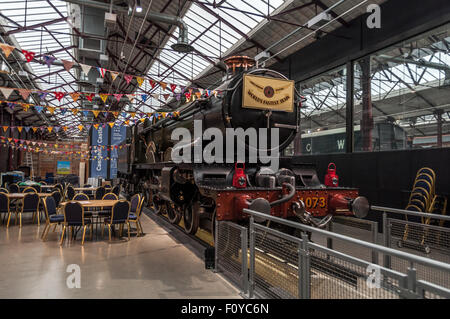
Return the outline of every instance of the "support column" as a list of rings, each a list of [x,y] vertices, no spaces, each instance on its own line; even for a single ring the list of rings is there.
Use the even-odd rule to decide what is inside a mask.
[[[436,111],[437,119],[437,147],[441,148],[442,146],[442,115],[443,111],[442,110],[438,110]]]
[[[374,125],[373,121],[373,117],[371,95],[371,61],[369,56],[359,61],[362,73],[361,77],[362,95],[362,115],[361,126],[360,133],[361,131],[362,149],[364,151],[373,151],[372,140],[372,132]]]
[[[354,129],[353,122],[354,110],[353,112],[354,106],[354,64],[352,60],[346,64],[346,75],[347,79],[346,80],[346,153],[353,153],[354,143]]]

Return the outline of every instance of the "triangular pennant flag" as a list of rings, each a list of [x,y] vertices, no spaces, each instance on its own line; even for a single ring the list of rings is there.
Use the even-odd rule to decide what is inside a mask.
[[[39,127],[32,127],[34,133],[35,132],[36,132],[38,128]],[[34,143],[33,145],[35,145]]]
[[[159,94],[152,94],[152,97],[156,99],[157,101],[159,98]]]
[[[30,106],[30,104],[22,104],[23,111],[26,112],[27,112]]]
[[[90,65],[82,64],[81,63],[79,64],[83,72],[86,76],[88,76],[90,69],[91,71],[91,67]]]
[[[115,122],[109,122],[108,124],[112,129],[115,124]]]
[[[177,86],[176,84],[170,84],[171,91],[174,93],[176,92],[174,92]]]
[[[136,112],[130,112],[131,117],[134,118],[136,116]]]
[[[83,110],[82,112],[85,117],[89,116],[89,112],[91,111],[88,110]]]
[[[50,126],[46,128],[49,129],[47,130],[51,133],[53,129],[54,128]],[[56,148],[56,145],[55,146]]]
[[[2,93],[5,97],[7,99],[9,98],[11,94],[14,90],[13,88],[5,88],[4,87],[0,88],[0,89]]]
[[[133,76],[131,75],[124,75],[124,79],[126,80],[127,84],[130,84],[131,80],[132,82]]]
[[[73,92],[68,94],[72,97],[72,98],[74,102],[77,102],[78,98],[79,100],[80,95],[79,93]]]
[[[24,127],[26,132],[28,133],[30,129],[31,128],[27,126],[25,127]],[[31,141],[27,141],[27,144],[31,143],[29,142]]]
[[[133,104],[134,96],[133,94],[132,94],[128,94],[125,96],[127,96],[131,104],[132,102]]]
[[[99,124],[93,124],[94,128],[97,130],[98,130]]]
[[[106,71],[106,69],[105,68],[97,67],[98,72],[99,72],[102,77],[103,78],[104,78]]]
[[[114,111],[112,112],[115,118],[117,118],[119,114],[119,111]]]
[[[163,94],[163,96],[165,100],[166,102],[167,100],[170,96],[170,94]]]
[[[164,91],[165,89],[166,91],[167,83],[163,82],[160,82],[160,85]]]
[[[17,129],[19,132],[20,134],[22,131],[23,127],[22,126],[18,126]]]
[[[66,126],[61,127],[63,128],[63,131],[67,131],[68,127]]]
[[[60,108],[61,115],[64,115],[66,113],[67,109],[68,108]]]
[[[101,112],[98,110],[92,110],[93,115],[94,113],[94,115],[96,119],[99,114]]]
[[[116,81],[115,80],[119,74],[118,72],[110,71],[110,74],[112,78],[112,81]]]
[[[148,95],[146,94],[142,94],[141,97],[143,102],[147,102],[146,101],[148,97]]]
[[[43,56],[44,60],[44,61],[47,65],[49,67],[52,65],[56,58],[52,56],[45,55]]]
[[[63,64],[66,71],[69,72],[73,66],[74,64],[74,62],[73,61],[65,60],[61,60]]]
[[[59,132],[60,128],[59,126],[55,126],[54,128],[56,132]]]
[[[20,94],[23,98],[25,100],[27,99],[30,94],[30,90],[26,89],[17,89]]]
[[[55,110],[55,107],[47,106],[48,111],[53,115]]]
[[[140,85],[141,87],[144,81],[144,78],[140,77],[136,77],[137,82],[140,88]]]
[[[150,79],[149,81],[152,88],[153,90],[155,88],[156,84],[156,82]]]
[[[43,108],[43,106],[34,105],[36,106],[34,106],[35,110],[39,113],[42,112]]]
[[[12,102],[8,102],[7,105],[11,110],[14,110],[14,108],[16,104]]]
[[[4,43],[2,43],[1,45],[0,43],[0,48],[2,49],[4,54],[6,58],[8,58],[10,54],[15,48],[14,46],[11,46]]]
[[[61,99],[65,96],[65,92],[54,92],[54,94],[57,100],[60,101],[61,101]]]
[[[95,93],[85,93],[86,98],[87,98],[91,103],[94,97],[95,97]]]
[[[108,94],[99,94],[100,97],[103,102],[106,103],[106,101],[108,98]]]
[[[77,126],[80,132],[83,130],[84,126],[81,124]]]
[[[114,94],[114,96],[119,103],[121,99],[123,95],[123,94]]]
[[[3,126],[4,133],[5,132],[8,130],[8,126]]]
[[[75,115],[78,113],[78,108],[74,108],[71,110],[74,116]]]
[[[181,97],[181,93],[179,93],[175,94],[175,96],[177,101],[180,101]]]
[[[38,95],[39,99],[44,100],[45,100],[45,99],[48,94],[48,92],[45,92],[41,91],[36,93],[38,93]]]
[[[195,94],[199,100],[201,97],[201,93],[199,92],[195,92]]]
[[[22,52],[24,55],[27,61],[27,62],[31,62],[33,59],[35,55],[35,53],[30,51],[24,50],[22,50]]]

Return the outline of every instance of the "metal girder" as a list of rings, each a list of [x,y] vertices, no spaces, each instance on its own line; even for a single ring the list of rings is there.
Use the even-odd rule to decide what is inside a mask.
[[[62,17],[60,18],[48,21],[43,23],[39,23],[34,25],[25,26],[12,30],[8,31],[3,35],[8,36],[17,33],[18,33],[36,28],[47,26],[64,21],[65,21],[69,18],[67,17]]]

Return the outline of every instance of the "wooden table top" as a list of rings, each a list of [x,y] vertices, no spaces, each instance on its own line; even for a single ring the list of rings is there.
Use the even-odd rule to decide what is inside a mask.
[[[77,187],[73,189],[76,191],[94,191],[98,188],[92,187]]]
[[[111,207],[120,200],[83,200],[81,201],[76,201],[78,202],[84,207]],[[69,202],[62,202],[61,205],[64,205],[68,203]]]
[[[22,199],[25,195],[30,193],[8,193],[10,194],[5,194],[11,199]],[[51,196],[51,193],[36,193],[40,196],[38,197],[46,197]]]

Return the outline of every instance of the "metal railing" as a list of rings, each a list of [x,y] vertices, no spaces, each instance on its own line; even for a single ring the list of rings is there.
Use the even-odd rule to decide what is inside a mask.
[[[372,211],[383,212],[382,234],[383,232],[383,245],[386,247],[395,248],[405,252],[443,262],[450,263],[450,228],[440,226],[446,221],[450,221],[450,216],[408,211],[406,210],[376,206],[371,206]],[[450,276],[442,271],[435,271],[423,266],[419,268],[417,273],[419,280],[423,279],[429,282],[450,288]],[[384,255],[383,262],[384,267],[399,271],[404,271],[408,268],[408,263],[394,256]],[[389,217],[389,214],[400,214],[406,217],[404,219]],[[435,221],[437,225],[431,225]],[[420,221],[413,221],[415,219]]]
[[[219,222],[216,219],[215,246],[215,271],[222,273],[239,287],[244,294],[248,292],[248,228],[227,221]]]
[[[248,297],[277,298],[433,298],[450,298],[450,290],[440,283],[418,278],[418,266],[442,272],[446,277],[450,277],[450,265],[445,263],[409,253],[320,229],[250,210],[244,209],[245,213],[250,214],[248,251],[241,237],[239,241],[241,246],[235,250],[232,258],[236,261],[241,260],[241,274],[247,266],[247,259],[243,255],[248,253],[249,270]],[[311,235],[318,235],[366,249],[376,253],[404,260],[409,265],[404,272],[377,265],[376,263],[356,257],[352,254],[342,252],[308,240]],[[300,230],[300,238],[279,231],[254,222],[254,217]],[[221,224],[240,230],[240,235],[244,234],[244,227],[228,222],[218,222],[217,247],[225,247],[220,238],[229,241],[228,245],[233,245],[233,239],[228,236],[219,237]],[[218,254],[218,268],[224,268],[221,259],[224,254]],[[225,254],[226,259],[230,259],[230,254]]]

